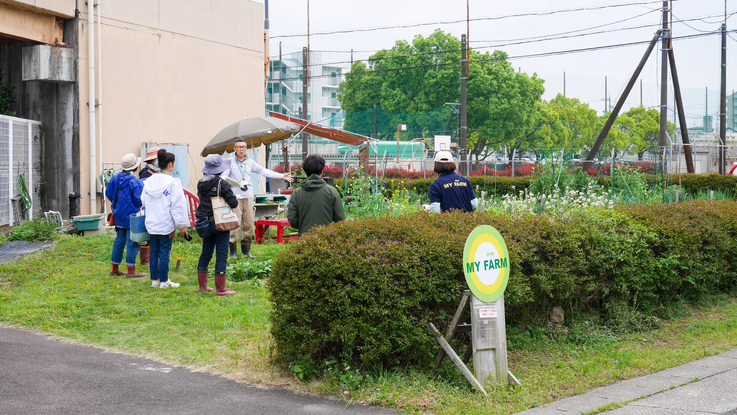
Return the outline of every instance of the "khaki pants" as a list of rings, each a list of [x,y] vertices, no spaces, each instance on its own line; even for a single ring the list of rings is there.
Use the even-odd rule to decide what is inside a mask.
[[[233,209],[241,225],[240,227],[230,232],[230,236],[229,243],[235,243],[239,240],[253,241],[255,238],[254,215],[254,197],[249,197],[251,198],[238,199],[238,206],[234,209]]]

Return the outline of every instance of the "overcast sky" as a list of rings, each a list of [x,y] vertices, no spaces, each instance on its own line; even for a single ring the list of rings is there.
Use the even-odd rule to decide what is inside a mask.
[[[604,111],[605,77],[611,105],[615,105],[657,29],[662,25],[662,1],[636,0],[534,0],[512,1],[469,0],[470,20],[470,46],[480,52],[503,50],[509,55],[512,66],[531,75],[535,73],[546,81],[544,99],[548,100],[563,92],[565,71],[565,94],[587,103],[600,114]],[[439,28],[459,38],[466,32],[467,0],[309,0],[310,49],[323,52],[324,62],[350,62],[353,48],[353,60],[364,60],[378,50],[391,48],[398,39],[410,41],[416,35],[427,36]],[[706,111],[706,90],[708,86],[708,113],[718,119],[719,104],[721,38],[718,32],[725,16],[725,0],[678,0],[673,2],[673,30],[675,58],[689,127],[701,124]],[[278,56],[280,41],[284,54],[299,51],[307,44],[307,0],[269,0],[271,55]],[[659,106],[660,64],[660,42],[642,72],[642,103],[647,107]],[[737,89],[737,33],[730,33],[727,39],[727,94]],[[737,11],[737,2],[733,0],[727,4],[727,30],[737,30],[737,18],[729,16]],[[640,80],[625,103],[625,108],[640,105]],[[673,108],[672,80],[669,75],[669,111]],[[632,46],[604,49],[603,47],[642,41]],[[587,48],[599,48],[592,51],[569,53],[562,52]],[[351,33],[323,34],[319,33],[358,30]]]

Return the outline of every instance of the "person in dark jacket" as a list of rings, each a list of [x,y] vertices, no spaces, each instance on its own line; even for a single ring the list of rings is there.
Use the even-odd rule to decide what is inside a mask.
[[[205,175],[197,184],[198,195],[200,202],[195,214],[197,221],[198,234],[202,235],[199,229],[203,227],[209,227],[208,236],[203,237],[202,251],[198,262],[197,273],[200,292],[213,291],[207,286],[208,278],[208,267],[215,250],[216,255],[215,270],[216,295],[230,295],[236,293],[226,289],[226,271],[228,254],[230,231],[220,231],[216,230],[213,216],[212,197],[223,197],[232,210],[238,206],[238,201],[228,182],[220,177],[221,173],[226,170],[228,161],[222,159],[220,155],[208,155],[205,161],[205,165],[202,170]],[[218,194],[218,185],[220,189]]]
[[[137,273],[135,269],[137,256],[139,251],[139,244],[130,240],[130,215],[139,212],[142,204],[141,197],[143,182],[135,176],[135,172],[142,160],[130,152],[122,158],[122,170],[111,179],[104,194],[111,203],[112,211],[115,222],[116,236],[112,251],[110,276],[125,275],[130,278],[145,277],[145,274]],[[124,249],[126,249],[126,261],[127,273],[122,273],[119,269],[122,259]]]
[[[295,190],[291,196],[288,204],[287,217],[290,225],[298,230],[300,236],[307,232],[315,226],[326,225],[344,220],[345,216],[343,204],[338,191],[333,187],[327,184],[321,177],[326,162],[322,157],[315,155],[308,155],[303,164],[303,169],[308,177],[302,183],[299,188]]]
[[[478,205],[478,201],[469,179],[457,173],[455,164],[451,153],[447,151],[439,151],[435,156],[435,160],[434,171],[440,176],[431,185],[429,190],[430,210],[435,213],[446,212],[453,210],[460,210],[466,212],[470,212],[475,211]]]
[[[146,156],[143,160],[144,164],[139,174],[139,179],[144,180],[156,173],[162,172],[156,163],[159,157],[159,153],[163,150],[163,154],[166,154],[166,150],[161,149],[158,147],[153,147],[148,150]]]

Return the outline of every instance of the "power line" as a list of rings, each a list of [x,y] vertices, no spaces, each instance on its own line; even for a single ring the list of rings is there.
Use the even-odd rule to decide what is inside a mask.
[[[598,10],[634,6],[641,6],[662,3],[659,1],[651,1],[645,2],[629,3],[578,8],[539,12],[535,12],[515,14],[491,17],[484,17],[469,19],[461,19],[449,21],[444,21],[388,26],[360,29],[352,29],[313,33],[309,36],[317,36],[377,31],[382,30],[411,28],[432,25],[444,25],[462,23],[468,20],[473,21],[492,21],[519,17],[546,16],[555,14]],[[308,34],[292,34],[290,35],[282,35],[272,36],[271,39],[282,38],[305,37]]]
[[[615,24],[630,20],[652,12],[650,12],[608,24],[579,30],[537,37],[513,39],[507,43],[499,43],[492,45],[474,47],[473,49],[481,49],[496,48],[531,43],[535,43],[555,40],[576,38],[600,34],[613,33],[646,28],[651,27],[659,27],[661,23],[627,27],[588,33],[581,33],[570,36],[565,35]],[[460,53],[460,49],[450,49],[427,52],[422,52],[410,54],[381,57],[369,57],[367,60],[371,62],[376,62],[388,59],[394,59],[451,53]],[[311,67],[330,66],[353,63],[363,60],[356,60],[352,61],[343,61],[315,64],[308,65]],[[679,22],[684,23],[688,21],[702,21],[706,18],[710,18],[715,16],[706,16],[682,20],[678,19]],[[498,41],[474,41],[473,44],[493,43]],[[687,25],[689,27],[697,31],[704,33],[715,33],[699,30]],[[352,52],[350,51],[321,51],[324,52]],[[375,52],[386,51],[391,51],[392,49],[383,49]],[[438,48],[438,46],[428,46],[425,48]],[[278,55],[271,58],[277,59]],[[737,14],[737,12],[733,12],[732,15]]]
[[[634,46],[651,43],[649,41],[637,41],[617,44],[597,46],[593,47],[546,52],[514,56],[508,56],[506,60],[553,56],[557,56],[574,53],[580,53]],[[360,73],[362,75],[368,75],[377,73],[390,72],[402,70],[408,70],[458,65],[461,61],[456,62],[440,63],[434,64],[404,67],[381,69],[370,69]],[[721,32],[710,32],[691,35],[677,36],[672,37],[673,40],[680,40],[691,39],[718,34]],[[331,73],[323,75],[314,75],[309,77],[309,79],[332,77]],[[490,59],[477,59],[468,61],[472,63],[481,62],[490,62]],[[282,78],[282,81],[296,80],[300,80],[300,77],[291,77],[287,78]],[[726,33],[737,33],[737,30],[731,30]],[[347,72],[346,75],[357,75],[351,72]],[[489,48],[493,46],[488,46],[476,49]],[[270,80],[274,82],[279,80]]]

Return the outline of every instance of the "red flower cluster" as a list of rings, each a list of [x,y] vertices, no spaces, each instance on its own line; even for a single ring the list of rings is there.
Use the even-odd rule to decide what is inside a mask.
[[[468,176],[512,176],[512,166],[508,164],[504,170],[497,170],[484,166],[478,166],[477,169],[470,172]],[[530,163],[515,164],[514,175],[517,176],[530,176],[536,173],[541,167]]]
[[[637,172],[647,174],[657,174],[657,162],[649,162],[627,163],[618,162],[614,164],[619,168],[629,172]],[[611,175],[611,163],[608,163],[593,167],[587,170],[588,175],[596,175],[598,174],[606,176]]]

